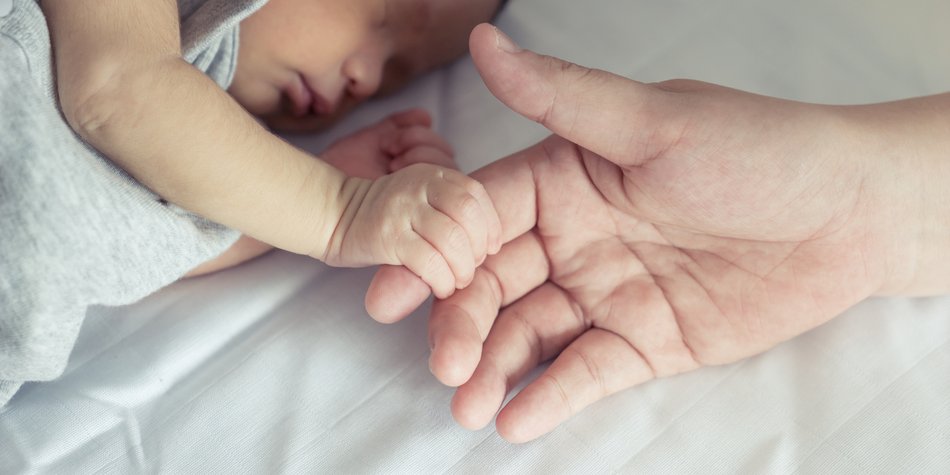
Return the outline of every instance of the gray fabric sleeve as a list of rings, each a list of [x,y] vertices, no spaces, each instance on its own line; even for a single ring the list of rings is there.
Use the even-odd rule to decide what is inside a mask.
[[[13,0],[13,9],[0,18],[0,232],[0,406],[4,405],[25,381],[42,381],[57,377],[63,372],[88,306],[129,304],[171,283],[193,267],[221,253],[238,237],[238,233],[164,202],[77,138],[59,113],[54,86],[51,50],[45,18],[36,0]],[[265,4],[267,0],[178,0],[184,57],[226,89],[234,73],[238,44],[237,23]]]
[[[237,238],[238,233],[166,204],[76,137],[37,82],[31,79],[25,53],[13,38],[0,34],[0,131],[0,299],[0,405],[5,403],[22,381],[51,380],[62,373],[88,306],[100,304],[119,305],[133,302],[176,280],[192,267],[219,254]]]

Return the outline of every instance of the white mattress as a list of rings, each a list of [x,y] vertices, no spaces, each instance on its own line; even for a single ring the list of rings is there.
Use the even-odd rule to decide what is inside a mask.
[[[130,307],[93,310],[85,323],[65,376],[54,382],[27,385],[0,414],[0,473],[41,472],[85,473],[388,472],[779,472],[950,473],[950,299],[875,299],[861,303],[831,323],[751,359],[646,384],[597,403],[544,438],[517,447],[501,440],[491,427],[472,433],[454,425],[448,407],[452,392],[428,374],[425,312],[390,327],[375,323],[363,312],[362,297],[373,270],[339,270],[298,256],[277,252],[247,265],[212,276],[180,282]],[[499,24],[523,45],[646,81],[690,77],[787,98],[830,103],[869,102],[940,92],[950,87],[950,3],[943,0],[894,1],[890,0],[665,0],[513,0]],[[427,106],[456,148],[464,169],[470,170],[541,139],[545,131],[509,112],[492,99],[467,60],[422,81],[407,92],[360,111],[330,135],[298,141],[316,152],[334,136],[373,121],[395,108]]]

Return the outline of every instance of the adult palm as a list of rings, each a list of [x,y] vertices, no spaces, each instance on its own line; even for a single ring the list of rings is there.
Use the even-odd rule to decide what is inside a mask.
[[[445,384],[460,385],[453,402],[453,414],[462,425],[476,429],[490,422],[510,389],[532,369],[553,357],[552,365],[514,397],[498,415],[497,430],[510,441],[525,441],[541,435],[595,400],[647,380],[753,355],[817,326],[886,285],[893,239],[881,189],[884,182],[864,158],[878,145],[851,140],[854,111],[778,100],[688,80],[647,85],[517,49],[494,29],[483,25],[472,33],[472,54],[490,90],[509,107],[547,126],[556,135],[476,172],[500,211],[507,245],[483,265],[471,286],[434,305],[430,320],[431,368]],[[382,321],[399,318],[418,302],[421,292],[399,290],[415,284],[406,274],[392,268],[381,270],[366,297],[369,312]]]

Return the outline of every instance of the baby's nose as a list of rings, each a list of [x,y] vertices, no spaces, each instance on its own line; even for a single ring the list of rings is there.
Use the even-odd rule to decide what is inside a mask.
[[[371,55],[358,55],[350,58],[344,63],[342,72],[347,82],[347,92],[351,95],[359,99],[367,98],[376,93],[380,86],[382,74],[382,61],[375,58]]]

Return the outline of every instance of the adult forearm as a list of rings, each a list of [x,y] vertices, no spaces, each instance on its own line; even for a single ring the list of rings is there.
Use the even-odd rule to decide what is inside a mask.
[[[914,271],[906,289],[902,293],[906,295],[933,295],[950,293],[950,93],[908,101],[906,114],[914,130],[906,130],[910,137],[908,145],[916,148],[920,188],[918,192],[920,205],[920,222],[915,235],[910,237],[920,244],[914,265]]]
[[[328,241],[353,187],[345,185],[345,176],[335,169],[284,142],[263,128],[221,89],[199,71],[179,58],[169,58],[136,70],[120,71],[73,107],[64,106],[71,124],[83,138],[145,185],[169,201],[280,248],[308,254],[320,252],[319,245]]]
[[[852,115],[866,144],[874,147],[871,159],[875,163],[882,214],[889,219],[890,233],[893,237],[889,278],[879,293],[883,295],[933,295],[950,293],[950,93],[854,108]]]

